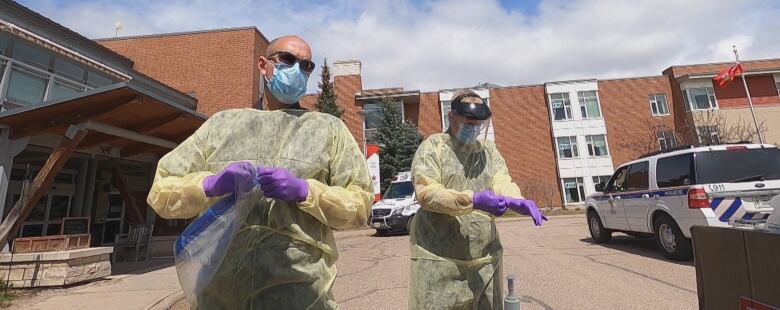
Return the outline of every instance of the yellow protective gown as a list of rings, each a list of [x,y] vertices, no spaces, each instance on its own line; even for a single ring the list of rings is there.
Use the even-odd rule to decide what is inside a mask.
[[[472,196],[476,191],[491,190],[497,194],[515,198],[522,198],[519,187],[513,183],[504,160],[491,141],[478,142],[470,146],[461,144],[447,133],[431,135],[418,148],[411,168],[417,197],[421,205],[411,225],[410,240],[411,272],[410,276],[409,309],[503,309],[501,264],[502,248],[493,217],[487,213],[473,209]]]
[[[343,229],[366,225],[371,199],[371,183],[365,159],[352,136],[342,121],[327,114],[297,110],[264,111],[244,109],[223,111],[212,116],[190,137],[160,160],[147,202],[162,218],[194,218],[221,197],[207,198],[202,189],[203,179],[218,172],[231,162],[249,161],[256,165],[287,168],[292,174],[307,181],[309,185],[309,195],[305,202],[291,203],[264,198],[257,201],[247,220],[230,245],[225,258],[212,281],[198,299],[198,307],[204,309],[333,309],[338,308],[330,290],[336,276],[335,263],[338,256],[332,228]]]

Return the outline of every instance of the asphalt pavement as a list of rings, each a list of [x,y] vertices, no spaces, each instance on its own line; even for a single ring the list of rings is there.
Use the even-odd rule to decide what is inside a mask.
[[[541,227],[534,227],[528,218],[517,218],[499,221],[497,225],[504,248],[504,277],[512,273],[516,276],[523,309],[697,309],[697,302],[695,272],[692,262],[674,262],[664,259],[657,251],[652,238],[639,239],[618,233],[611,244],[598,245],[591,242],[584,215],[555,217]],[[337,244],[341,255],[338,264],[339,275],[334,285],[334,294],[342,309],[406,309],[409,280],[409,238],[405,235],[384,237],[374,236],[372,230],[337,232]]]

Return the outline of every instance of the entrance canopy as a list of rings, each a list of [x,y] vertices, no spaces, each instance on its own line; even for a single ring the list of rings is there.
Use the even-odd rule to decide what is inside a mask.
[[[167,98],[163,95],[129,82],[123,82],[77,94],[62,99],[0,112],[0,125],[10,128],[10,138],[15,139],[44,134],[64,135],[70,137],[69,131],[83,129],[87,131],[87,135],[76,149],[86,149],[102,145],[108,145],[120,148],[120,157],[129,157],[144,153],[164,154],[188,137],[205,121],[206,117]]]
[[[0,246],[13,236],[52,183],[54,178],[73,153],[78,150],[107,146],[119,148],[119,157],[124,158],[146,153],[162,155],[192,134],[207,118],[182,104],[193,103],[194,99],[177,92],[169,92],[145,86],[142,82],[131,80],[79,93],[60,99],[0,112],[0,126],[8,128],[11,140],[46,134],[61,135],[63,139],[50,155],[46,162],[0,225]],[[143,219],[138,206],[124,183],[121,171],[116,166],[113,172],[115,181],[125,203],[129,204],[138,219]]]

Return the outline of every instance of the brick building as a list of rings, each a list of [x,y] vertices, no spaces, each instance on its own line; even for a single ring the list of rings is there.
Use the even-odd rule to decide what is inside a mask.
[[[595,184],[608,178],[617,166],[650,151],[672,148],[682,144],[708,144],[735,139],[732,128],[738,127],[745,131],[755,131],[741,82],[737,81],[724,88],[713,87],[712,78],[731,63],[672,66],[655,76],[598,80],[554,81],[536,85],[502,86],[483,84],[472,88],[489,103],[495,114],[488,133],[506,159],[510,172],[528,196],[547,206],[576,205],[594,192]],[[198,111],[208,115],[227,108],[250,107],[258,98],[261,79],[255,65],[256,58],[263,53],[269,41],[255,28],[228,29],[99,40],[101,44],[133,60],[136,69],[198,99]],[[432,91],[407,90],[403,88],[363,89],[361,62],[353,60],[332,62],[332,71],[339,105],[345,109],[343,119],[361,147],[376,129],[377,102],[386,95],[403,104],[403,118],[416,124],[425,136],[445,130],[447,126],[448,103],[456,89]],[[765,142],[780,143],[780,59],[743,61],[758,120],[763,123]],[[300,103],[313,110],[316,93],[304,97]]]
[[[256,65],[257,58],[265,53],[269,41],[256,27],[244,27],[203,31],[117,38],[100,39],[95,41],[133,60],[135,69],[197,99],[199,103],[197,111],[209,116],[219,111],[227,109],[247,107],[259,99],[262,77]]]

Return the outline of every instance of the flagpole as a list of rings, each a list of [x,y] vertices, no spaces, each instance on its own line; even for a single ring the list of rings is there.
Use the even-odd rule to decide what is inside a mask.
[[[753,104],[752,100],[745,77],[745,73],[740,74],[746,94],[748,100],[749,106],[758,137],[761,144],[765,143],[764,142],[758,121],[756,115]],[[740,62],[737,50],[734,44],[733,50],[737,64],[741,63]]]

